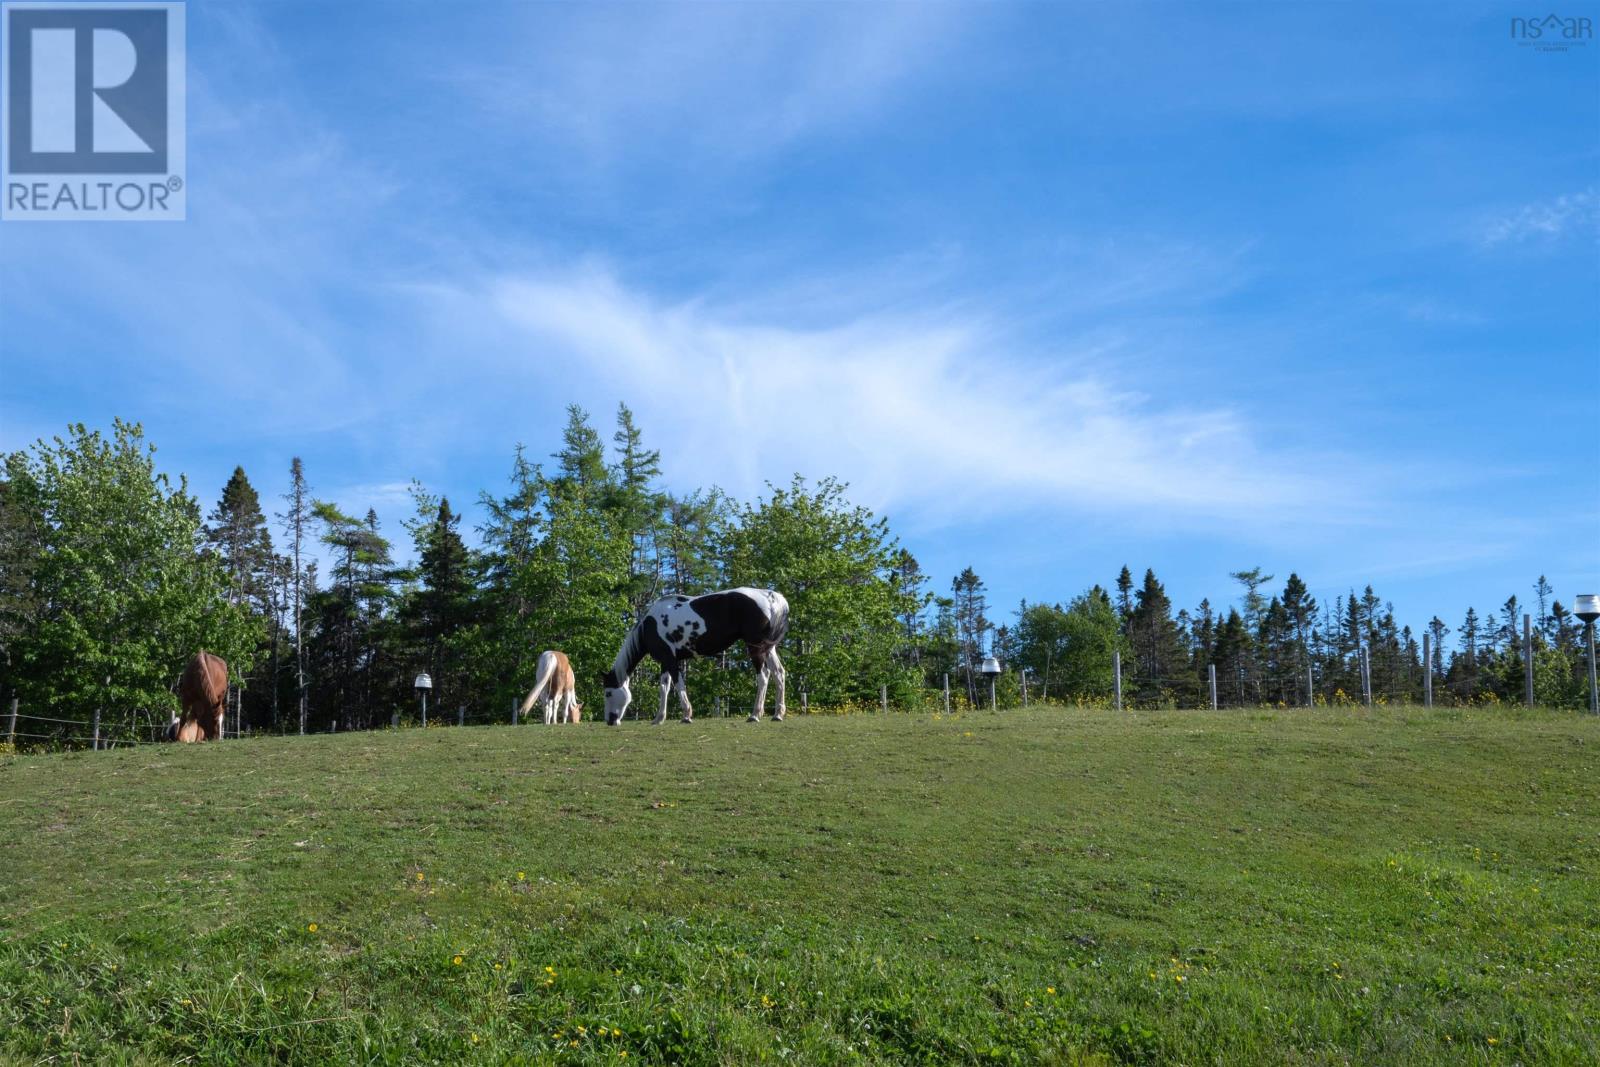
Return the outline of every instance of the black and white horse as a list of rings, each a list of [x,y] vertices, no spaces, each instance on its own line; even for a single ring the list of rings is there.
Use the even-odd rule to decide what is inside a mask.
[[[763,716],[769,680],[776,678],[778,692],[774,719],[782,720],[785,713],[785,670],[776,651],[788,627],[789,606],[783,595],[772,590],[743,587],[694,597],[671,595],[656,600],[629,632],[619,650],[612,669],[603,675],[607,725],[618,725],[631,702],[630,673],[647,654],[661,665],[659,709],[653,723],[658,725],[665,721],[670,689],[675,685],[686,722],[691,722],[693,713],[685,686],[685,663],[698,656],[715,656],[743,640],[759,675],[752,723]]]

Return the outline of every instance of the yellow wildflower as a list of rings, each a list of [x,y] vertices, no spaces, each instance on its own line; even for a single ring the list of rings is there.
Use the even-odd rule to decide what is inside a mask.
[[[1055,987],[1051,986],[1047,986],[1046,989],[1047,994],[1051,996],[1056,996],[1056,991]]]
[[[463,961],[463,955],[458,954],[453,957],[452,962],[453,964],[458,966],[462,965]]]
[[[524,871],[519,870],[516,876],[519,882],[525,880],[526,875]]]
[[[315,933],[319,928],[317,923],[312,922],[307,925],[308,932]]]

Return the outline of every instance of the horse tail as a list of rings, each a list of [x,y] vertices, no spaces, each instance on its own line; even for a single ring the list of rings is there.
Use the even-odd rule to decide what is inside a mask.
[[[520,714],[526,715],[533,705],[552,682],[556,673],[556,655],[549,651],[542,653],[538,661],[535,684],[521,705]]]

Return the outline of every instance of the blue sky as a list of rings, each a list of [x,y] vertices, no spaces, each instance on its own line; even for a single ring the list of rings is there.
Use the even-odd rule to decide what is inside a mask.
[[[968,563],[987,579],[994,603],[1067,598],[1129,566],[1155,569],[1180,607],[1234,596],[1229,570],[1298,571],[1325,600],[1370,580],[1411,624],[1495,606],[1547,574],[1563,601],[1600,583],[1600,41],[1566,53],[1535,53],[1509,39],[1510,7],[1469,5],[647,5],[189,3],[188,217],[185,223],[0,225],[0,448],[18,448],[75,420],[137,419],[209,507],[236,462],[275,500],[298,453],[319,496],[378,513],[398,539],[411,477],[463,504],[502,486],[517,441],[539,457],[555,450],[565,404],[582,403],[606,432],[619,399],[633,406],[675,489],[716,484],[745,498],[794,471],[847,479],[857,500],[883,512],[941,586]]]

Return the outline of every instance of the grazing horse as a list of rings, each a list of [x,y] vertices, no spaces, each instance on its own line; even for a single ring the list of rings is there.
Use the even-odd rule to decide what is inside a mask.
[[[624,639],[612,668],[604,674],[606,723],[617,726],[632,700],[629,675],[646,654],[660,664],[660,706],[653,723],[658,725],[665,721],[670,691],[675,685],[686,723],[691,722],[693,713],[685,685],[685,662],[698,656],[715,656],[743,640],[759,675],[755,703],[749,722],[757,722],[763,715],[769,679],[776,677],[778,692],[774,719],[781,721],[785,713],[785,670],[776,652],[789,624],[789,604],[781,594],[772,590],[743,587],[693,597],[672,594],[654,601]]]
[[[540,702],[543,710],[543,721],[546,725],[558,722],[577,723],[581,716],[581,706],[576,699],[575,676],[568,657],[560,651],[544,651],[539,658],[534,687],[521,705],[520,714],[526,715],[535,702]]]
[[[176,720],[168,727],[169,738],[185,743],[220,739],[223,732],[228,676],[227,664],[218,656],[201,650],[189,659],[180,680],[178,693],[183,712],[182,721]]]

